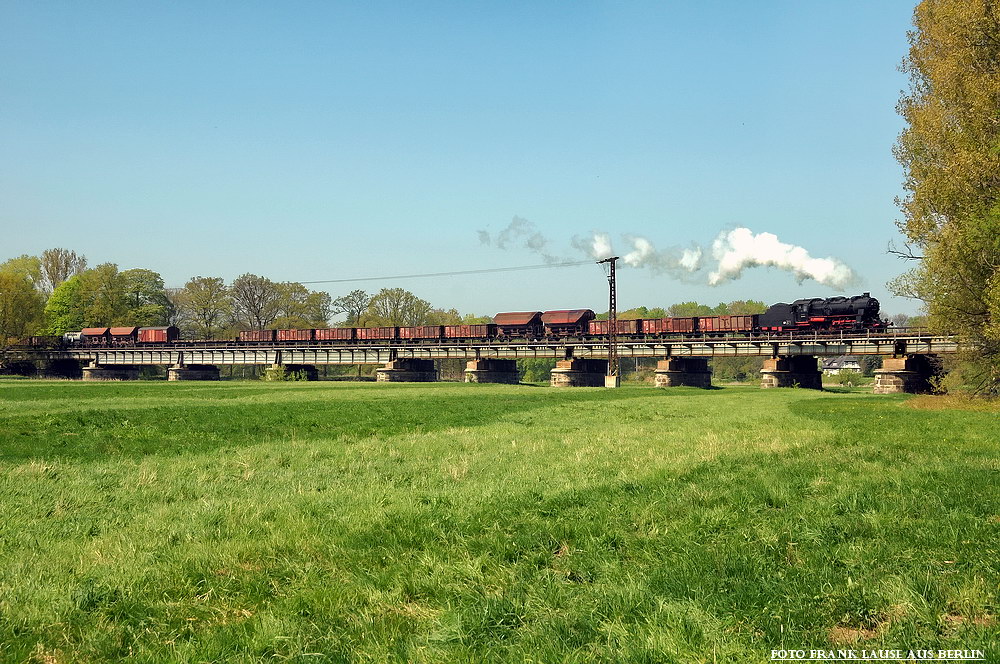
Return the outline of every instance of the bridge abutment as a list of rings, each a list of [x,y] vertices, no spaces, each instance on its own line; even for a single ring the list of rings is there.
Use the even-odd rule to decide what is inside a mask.
[[[211,381],[216,381],[220,379],[220,368],[210,365],[175,365],[167,368],[167,381],[186,381],[190,380]]]
[[[708,358],[692,357],[673,357],[658,361],[654,374],[656,387],[690,386],[705,388],[711,387],[711,380],[712,372],[708,365]]]
[[[586,358],[588,359],[567,359],[558,361],[556,367],[550,372],[550,386],[555,387],[604,387],[608,366],[608,360]]]
[[[465,371],[465,382],[513,384],[518,384],[520,380],[516,360],[494,359],[477,359],[468,361]]]
[[[797,355],[795,356],[783,356],[765,359],[763,368],[761,369],[762,379],[761,388],[797,387],[822,390],[822,374],[818,366],[817,357],[808,355]]]
[[[140,369],[138,366],[122,365],[102,366],[93,361],[91,364],[83,368],[82,375],[84,381],[118,381],[139,380]]]
[[[388,362],[384,367],[376,369],[376,381],[381,382],[434,382],[438,380],[438,375],[432,360],[405,358],[406,359],[395,359]]]
[[[911,355],[906,357],[892,358],[886,358],[881,368],[875,370],[875,381],[872,393],[879,394],[908,393],[925,393],[931,391],[931,379],[935,374],[935,368],[927,356],[923,355]]]

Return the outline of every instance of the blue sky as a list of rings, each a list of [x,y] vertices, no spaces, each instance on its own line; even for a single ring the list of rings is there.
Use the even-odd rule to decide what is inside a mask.
[[[884,284],[905,267],[884,252],[895,231],[902,174],[890,151],[903,124],[893,108],[907,80],[896,68],[905,54],[913,2],[588,2],[258,3],[0,2],[0,227],[4,229],[3,258],[64,245],[99,261],[157,270],[172,287],[197,274],[233,278],[248,271],[279,280],[319,280],[528,265],[541,261],[527,250],[484,246],[476,231],[498,232],[517,216],[531,221],[548,240],[552,253],[577,259],[570,240],[596,230],[610,233],[625,252],[622,234],[642,235],[661,247],[710,244],[720,231],[741,225],[849,264],[861,278],[850,291],[872,290],[890,313],[916,311],[915,303],[889,297]],[[606,282],[596,265],[526,272],[330,285],[334,297],[354,288],[406,287],[437,306],[484,314],[507,310],[606,306]],[[757,268],[722,286],[682,282],[638,268],[620,270],[620,307],[757,298],[770,302],[839,292],[774,269]]]

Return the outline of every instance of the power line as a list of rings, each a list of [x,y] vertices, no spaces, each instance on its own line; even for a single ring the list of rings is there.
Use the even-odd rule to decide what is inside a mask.
[[[318,284],[328,284],[373,281],[384,281],[398,279],[423,278],[509,272],[553,268],[562,268],[594,264],[589,260],[565,262],[495,268],[489,268],[469,270],[411,274],[387,276],[347,278],[338,279],[299,281],[283,281],[274,283],[307,285]],[[108,292],[109,289],[99,289],[75,290],[76,294],[90,294]],[[164,287],[164,291],[179,291],[183,288]]]
[[[398,279],[421,278],[507,272],[540,269],[569,267],[594,264],[589,260],[579,261],[496,268],[428,273],[399,275],[376,277],[367,277],[289,282],[284,283],[315,284],[325,284],[370,281],[380,281]]]

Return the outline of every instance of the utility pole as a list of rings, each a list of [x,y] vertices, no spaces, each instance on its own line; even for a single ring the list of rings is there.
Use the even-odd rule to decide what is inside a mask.
[[[597,262],[600,264],[609,264],[609,270],[608,276],[609,286],[608,349],[608,367],[605,382],[605,387],[620,387],[619,363],[617,349],[617,316],[616,293],[616,261],[620,259],[617,255]]]

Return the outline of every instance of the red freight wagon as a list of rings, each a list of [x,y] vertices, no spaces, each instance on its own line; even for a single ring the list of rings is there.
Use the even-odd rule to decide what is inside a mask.
[[[274,342],[276,330],[246,330],[239,333],[239,341],[244,342]]]
[[[642,329],[645,334],[658,334],[687,333],[694,332],[696,328],[696,318],[690,317],[667,317],[669,318],[647,319],[642,319]]]
[[[163,343],[175,341],[179,338],[179,329],[175,326],[162,326],[160,327],[145,327],[139,328],[138,337],[139,342],[144,343]]]
[[[350,341],[354,340],[354,332],[355,328],[331,328],[327,329],[318,329],[314,330],[314,336],[315,340],[321,340],[325,341],[332,340]]]
[[[356,339],[361,340],[393,340],[397,338],[397,327],[376,327],[374,328],[356,328]]]
[[[112,343],[120,345],[125,345],[135,343],[138,335],[138,327],[132,326],[130,327],[111,327],[109,332]]]
[[[520,337],[531,337],[540,336],[542,328],[542,312],[536,311],[534,312],[518,312],[498,313],[494,318],[498,333],[503,336]]]
[[[496,324],[472,324],[470,325],[454,325],[444,326],[444,338],[457,338],[486,339],[496,336]]]
[[[313,338],[313,329],[285,329],[283,330],[277,330],[276,337],[278,341],[311,341]]]
[[[110,333],[109,328],[105,327],[95,327],[91,328],[83,328],[81,331],[81,342],[85,344],[104,344],[109,341]]]
[[[442,336],[442,326],[438,325],[433,325],[429,326],[399,327],[399,339],[440,339]]]
[[[757,315],[724,315],[722,316],[698,317],[698,323],[699,331],[704,332],[749,332],[756,328],[757,324]]]
[[[556,310],[544,312],[542,316],[542,322],[545,328],[549,333],[559,336],[581,335],[586,333],[588,322],[594,319],[595,315],[593,311],[588,309],[579,310]]]
[[[623,320],[617,320],[615,328],[617,335],[635,335],[639,334],[641,321],[636,319],[625,319]],[[588,333],[591,335],[599,335],[604,336],[609,334],[610,325],[608,320],[591,320],[588,324]]]

